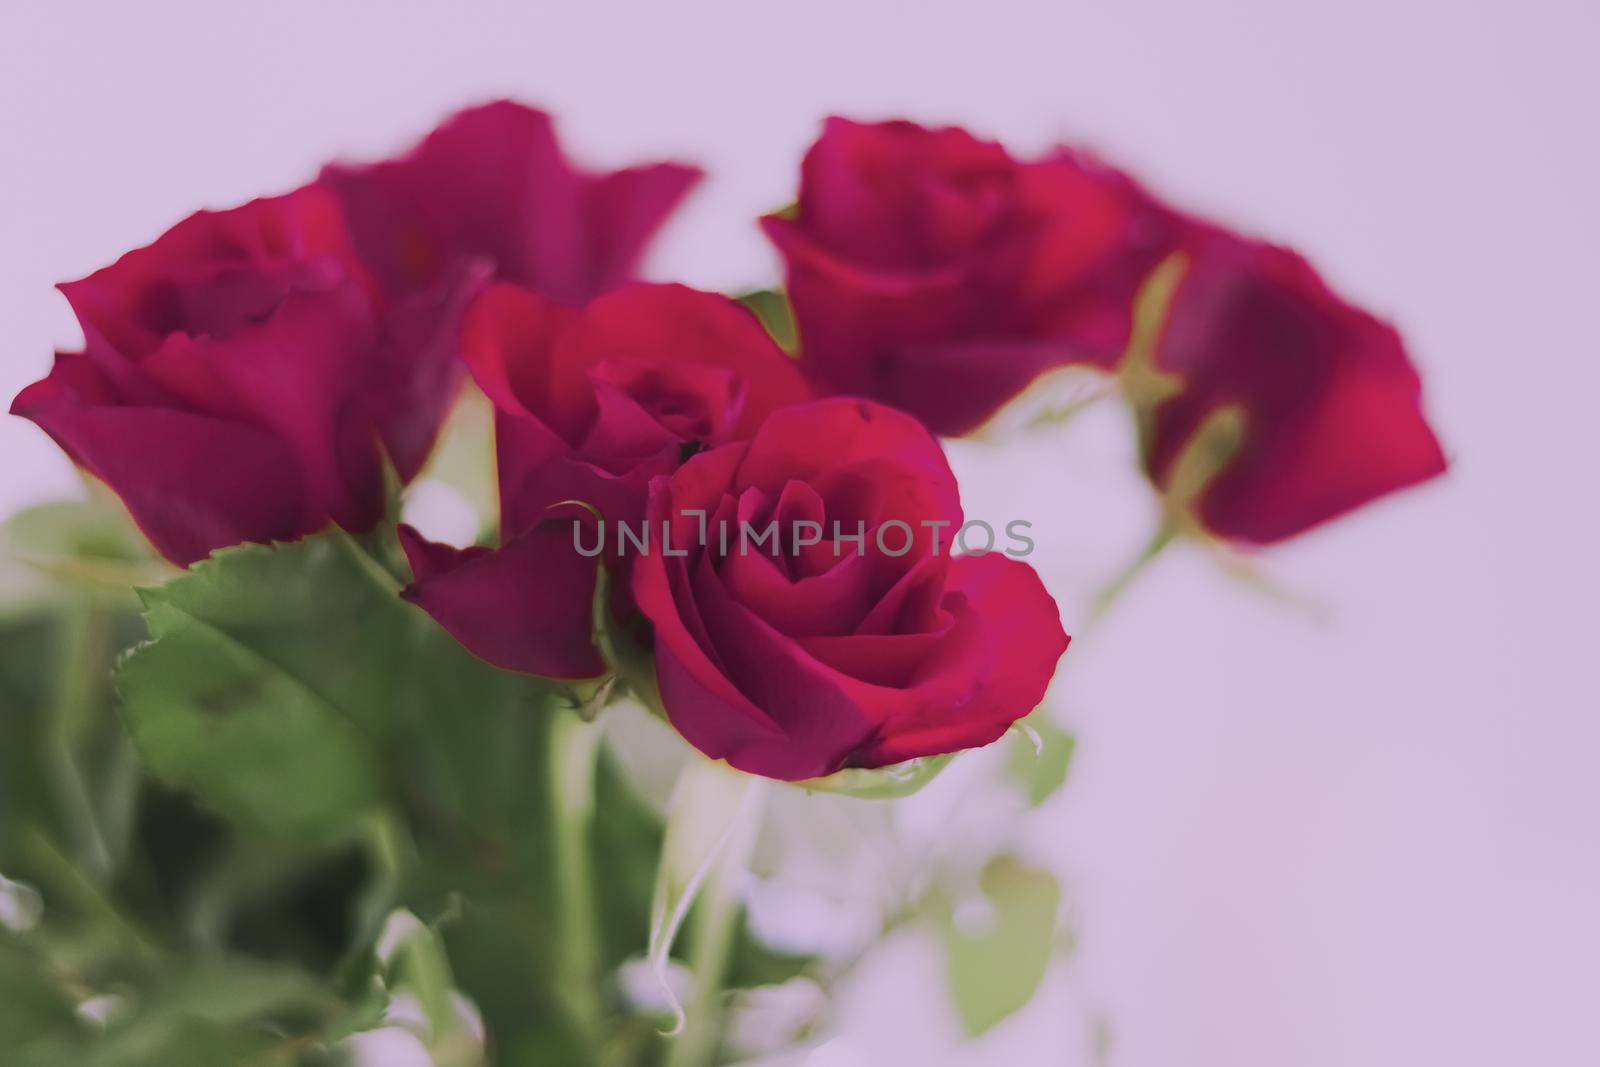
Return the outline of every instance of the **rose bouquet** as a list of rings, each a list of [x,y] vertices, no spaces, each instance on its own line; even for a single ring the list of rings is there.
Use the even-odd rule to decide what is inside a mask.
[[[831,119],[805,157],[794,204],[760,221],[786,268],[782,286],[731,296],[632,280],[635,262],[700,173],[674,162],[589,174],[566,162],[545,114],[498,102],[461,113],[392,162],[332,165],[300,190],[189,218],[86,279],[61,285],[85,338],[13,402],[93,479],[92,501],[34,507],[6,526],[8,601],[0,626],[0,1045],[15,1065],[309,1063],[707,1065],[774,1053],[827,1033],[841,982],[890,927],[919,923],[941,932],[956,1015],[975,1034],[1025,1005],[1062,940],[1056,880],[1009,850],[1004,819],[961,848],[908,857],[878,818],[970,749],[1007,750],[992,768],[1024,806],[1040,804],[1066,777],[1072,737],[1040,707],[1069,645],[1059,608],[1028,560],[1036,545],[1026,515],[968,515],[940,438],[1020,432],[1002,413],[1051,403],[1033,421],[1061,421],[1089,399],[1125,400],[1159,519],[1150,542],[1079,616],[1092,621],[1154,553],[1176,538],[1232,551],[1270,545],[1442,471],[1446,461],[1420,410],[1418,378],[1394,329],[1333,293],[1304,258],[1179,211],[1097,158],[1065,148],[1028,162],[958,129]],[[829,819],[834,850],[896,856],[867,916],[798,932],[762,903]],[[958,920],[974,895],[993,915],[981,930]],[[443,499],[469,518],[449,531],[429,509]],[[1058,385],[1091,381],[1088,398],[1060,406]],[[842,871],[860,855],[811,856]]]

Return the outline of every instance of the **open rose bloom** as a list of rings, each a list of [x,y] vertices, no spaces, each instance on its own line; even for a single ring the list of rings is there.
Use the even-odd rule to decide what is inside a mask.
[[[841,392],[864,395],[904,408],[940,434],[960,435],[978,427],[1045,370],[1076,362],[1115,364],[1130,336],[1133,298],[1148,273],[1171,248],[1180,223],[1129,178],[1084,154],[1064,149],[1036,162],[1017,162],[1000,146],[955,128],[927,129],[905,122],[864,125],[833,118],[805,158],[796,208],[762,220],[764,229],[783,256],[806,366]]]
[[[464,329],[464,352],[475,377],[495,406],[501,545],[460,550],[429,544],[407,527],[401,533],[417,580],[405,595],[427,609],[469,648],[501,667],[554,677],[590,678],[606,670],[593,641],[593,604],[601,556],[583,554],[573,527],[598,518],[601,528],[642,521],[651,479],[672,472],[696,450],[747,438],[778,408],[810,396],[797,370],[749,313],[724,297],[676,286],[631,286],[576,310],[515,286],[497,285],[473,306]]]
[[[1238,439],[1219,442],[1226,452],[1214,477],[1199,490],[1195,516],[1213,536],[1256,545],[1281,541],[1384,495],[1442,474],[1447,460],[1420,410],[1421,383],[1396,329],[1338,297],[1303,258],[1289,251],[1209,231],[1185,245],[1185,269],[1154,347],[1153,368],[1177,384],[1150,409],[1145,468],[1157,486],[1170,486],[1181,457],[1211,421],[1232,413],[1238,420]]]
[[[989,744],[1038,704],[1067,643],[1055,604],[1029,566],[997,554],[951,558],[951,533],[963,525],[956,485],[935,440],[914,418],[871,402],[832,398],[774,413],[750,441],[703,452],[651,486],[650,516],[664,535],[635,569],[633,587],[640,609],[654,624],[658,683],[667,716],[695,747],[742,770],[788,780],[816,777],[847,767],[873,767]]]
[[[1015,824],[1065,780],[1072,741],[1046,696],[1079,658],[1062,617],[1083,620],[1093,596],[1051,594],[1063,539],[994,541],[1029,513],[967,514],[946,440],[1004,426],[993,417],[1065,368],[1125,402],[1161,543],[1269,547],[1444,472],[1447,460],[1423,413],[1420,378],[1397,329],[1336,293],[1303,256],[1187,214],[1090,152],[1062,146],[1026,159],[962,129],[830,119],[760,229],[779,254],[782,288],[735,297],[636,277],[645,248],[700,176],[677,161],[596,170],[568,160],[545,113],[501,101],[461,112],[389,161],[330,164],[300,189],[193,216],[62,290],[85,337],[12,404],[118,498],[128,516],[67,504],[19,517],[6,541],[59,585],[0,647],[0,695],[24,708],[0,729],[0,1046],[21,1065],[295,1063],[421,1044],[435,1063],[702,1067],[747,1060],[825,1031],[828,999],[881,934],[911,924],[942,939],[961,1027],[978,1035],[1024,1005],[1056,952],[1061,887],[1020,849]],[[983,834],[904,847],[871,799],[908,796],[958,756]],[[467,482],[492,470],[495,494],[472,539],[431,536],[417,486]],[[866,916],[863,935],[776,926],[759,893],[817,896],[817,883]],[[4,1032],[13,989],[43,1013],[21,1036]],[[1038,493],[1056,492],[1070,465],[1026,471]],[[451,417],[467,381],[488,405]],[[838,865],[790,877],[801,853]],[[845,869],[851,850],[873,859],[870,878]],[[782,1026],[749,1022],[811,1003]],[[102,819],[104,796],[138,809]],[[979,896],[989,927],[965,922]]]
[[[646,239],[697,176],[693,168],[668,165],[601,176],[580,175],[561,159],[544,115],[503,102],[457,115],[410,158],[365,169],[334,168],[317,184],[225,211],[196,213],[145,247],[82,280],[60,286],[84,328],[85,351],[60,355],[52,375],[18,395],[11,410],[40,424],[83,467],[115,490],[159,551],[181,565],[241,541],[293,540],[333,522],[350,530],[369,529],[385,511],[385,462],[406,482],[419,472],[456,392],[461,311],[489,274],[523,277],[565,298],[583,299],[623,282]],[[558,202],[566,225],[581,208],[594,218],[557,237],[527,207]],[[506,224],[524,219],[527,233]]]
[[[418,471],[453,395],[456,323],[474,272],[469,265],[425,289],[400,297],[383,292],[356,254],[336,199],[323,189],[308,187],[288,195],[187,218],[154,243],[81,280],[61,286],[84,328],[84,351],[59,355],[52,375],[18,395],[12,411],[38,422],[80,465],[116,490],[157,549],[179,565],[241,541],[292,540],[333,522],[357,531],[371,527],[383,513],[385,462],[405,481]]]

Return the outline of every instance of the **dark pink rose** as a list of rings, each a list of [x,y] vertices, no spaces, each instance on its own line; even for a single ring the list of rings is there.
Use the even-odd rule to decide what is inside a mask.
[[[648,240],[700,177],[698,168],[663,162],[594,175],[574,168],[561,153],[549,115],[505,100],[462,111],[445,122],[408,154],[395,160],[366,166],[331,165],[319,179],[341,197],[360,251],[386,288],[402,292],[428,282],[463,256],[490,259],[499,279],[518,283],[563,302],[579,303],[628,281]]]
[[[1171,248],[1180,224],[1130,179],[1084,155],[1062,149],[1040,162],[1019,163],[1002,148],[955,128],[927,129],[904,121],[864,125],[833,117],[805,158],[796,209],[761,220],[783,257],[806,366],[836,392],[871,396],[915,414],[937,433],[959,435],[974,430],[1045,370],[1070,362],[1115,363],[1129,339],[1132,298],[1149,272]]]
[[[467,315],[461,346],[475,379],[495,405],[502,547],[459,550],[427,543],[407,528],[401,531],[417,579],[405,594],[430,612],[472,651],[500,667],[553,677],[578,678],[597,676],[604,667],[590,639],[595,582],[600,560],[622,572],[629,560],[616,552],[619,522],[641,522],[650,478],[672,472],[694,451],[748,438],[772,410],[810,397],[802,376],[750,313],[724,297],[679,286],[634,284],[599,298],[578,310],[516,286],[497,283],[482,294]],[[611,551],[587,557],[575,548],[573,523],[588,524],[584,545],[594,545],[603,518]]]
[[[82,353],[59,353],[52,374],[21,392],[11,410],[44,428],[78,464],[116,491],[158,551],[182,566],[231,544],[296,538],[333,522],[357,531],[378,521],[385,505],[385,456],[405,481],[420,469],[453,394],[455,326],[475,269],[467,261],[435,283],[398,300],[386,297],[357,257],[335,197],[315,186],[225,211],[196,213],[153,242],[80,281],[61,285],[86,335]]]
[[[654,625],[657,678],[665,711],[681,734],[702,752],[750,773],[788,780],[806,779],[853,767],[868,768],[988,744],[1038,704],[1067,645],[1056,605],[1029,566],[998,553],[952,557],[950,543],[963,521],[956,484],[938,444],[915,418],[872,402],[837,397],[790,407],[770,415],[750,441],[710,449],[651,482],[648,513],[653,525],[671,524],[670,540],[657,540],[635,564],[632,581],[637,607]],[[765,538],[774,522],[779,540]]]
[[[1191,505],[1203,527],[1221,539],[1258,544],[1281,541],[1393,491],[1430,479],[1446,470],[1446,459],[1420,408],[1420,380],[1394,328],[1336,295],[1305,260],[1292,251],[1205,230],[1190,242],[1188,263],[1155,346],[1154,369],[1168,376],[1165,397],[1147,413],[1146,471],[1158,486],[1169,489],[1191,444],[1221,453],[1199,458],[1199,469],[1221,466]],[[1197,432],[1224,412],[1233,412],[1243,435],[1224,430],[1212,443],[1197,442]]]

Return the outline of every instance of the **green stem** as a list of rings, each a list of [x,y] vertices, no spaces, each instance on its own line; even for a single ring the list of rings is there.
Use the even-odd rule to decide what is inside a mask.
[[[50,736],[49,759],[54,766],[57,801],[79,861],[94,881],[109,882],[116,862],[112,847],[99,821],[91,789],[80,768],[75,753],[95,724],[98,700],[109,675],[106,627],[99,611],[87,604],[76,604],[68,608],[63,620],[64,638],[57,676],[60,680]]]
[[[1028,428],[1038,428],[1064,425],[1086,410],[1119,393],[1120,389],[1117,383],[1095,389],[1058,407],[1043,409],[1032,416],[1028,421]]]
[[[168,951],[157,937],[136,919],[124,913],[105,887],[94,880],[71,858],[58,850],[47,834],[35,827],[27,827],[22,840],[31,867],[39,872],[41,883],[51,885],[82,912],[103,922],[111,942],[124,946],[144,961],[160,961],[167,958]]]
[[[764,798],[764,780],[748,776],[736,819],[699,893],[693,916],[693,927],[688,962],[694,980],[693,993],[683,1030],[671,1044],[666,1067],[711,1067],[722,1043],[725,1009],[722,993],[741,909],[739,883],[749,865],[758,834]]]
[[[1175,538],[1177,532],[1172,524],[1164,521],[1153,536],[1134,558],[1106,585],[1094,597],[1091,613],[1082,630],[1086,632],[1098,625],[1105,616],[1149,566]]]
[[[375,866],[384,879],[398,886],[402,881],[415,855],[416,847],[407,828],[399,815],[391,811],[383,810],[370,816],[367,828],[367,844]]]
[[[600,726],[570,713],[557,712],[551,741],[548,777],[552,791],[554,860],[559,938],[557,973],[561,975],[568,1012],[576,1028],[593,1047],[600,1043],[604,1013],[601,986],[602,969],[598,924],[594,901],[595,883],[592,844],[595,803],[595,777],[601,737]]]

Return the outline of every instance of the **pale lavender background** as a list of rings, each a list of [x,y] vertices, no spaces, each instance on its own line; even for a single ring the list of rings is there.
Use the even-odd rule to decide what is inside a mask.
[[[715,175],[661,245],[651,272],[715,288],[766,281],[775,267],[750,218],[791,196],[795,162],[825,112],[962,121],[1027,151],[1062,137],[1089,142],[1187,204],[1303,247],[1347,290],[1400,322],[1428,379],[1428,406],[1456,463],[1447,480],[1370,510],[1267,557],[1275,578],[1335,609],[1322,625],[1233,585],[1193,549],[1166,558],[1107,625],[1070,653],[1056,703],[1084,738],[1076,779],[1032,831],[1031,847],[1071,879],[1084,949],[1030,1010],[964,1053],[917,1053],[921,1063],[1084,1064],[1083,1010],[1106,1011],[1116,1026],[1113,1062],[1134,1067],[1600,1063],[1596,1016],[1600,888],[1595,550],[1600,352],[1594,325],[1600,160],[1594,131],[1600,16],[1591,0],[1467,4],[1424,0],[1035,2],[515,3],[4,4],[0,17],[0,396],[8,398],[78,335],[51,283],[88,272],[193,209],[289,188],[334,153],[371,157],[410,141],[448,108],[505,93],[555,109],[568,142],[597,163],[682,152]],[[1047,533],[1036,561],[1063,597],[1104,575],[1145,529],[1148,503],[1130,470],[1126,427],[1110,411],[1009,453],[970,445],[956,455],[971,513],[1027,512]],[[899,1020],[917,1050],[945,1043],[936,969],[914,946],[878,961],[884,976],[848,1008],[854,1043],[814,1057],[823,1064],[897,1062],[882,1033]],[[0,511],[70,490],[70,467],[31,425],[0,418]]]

